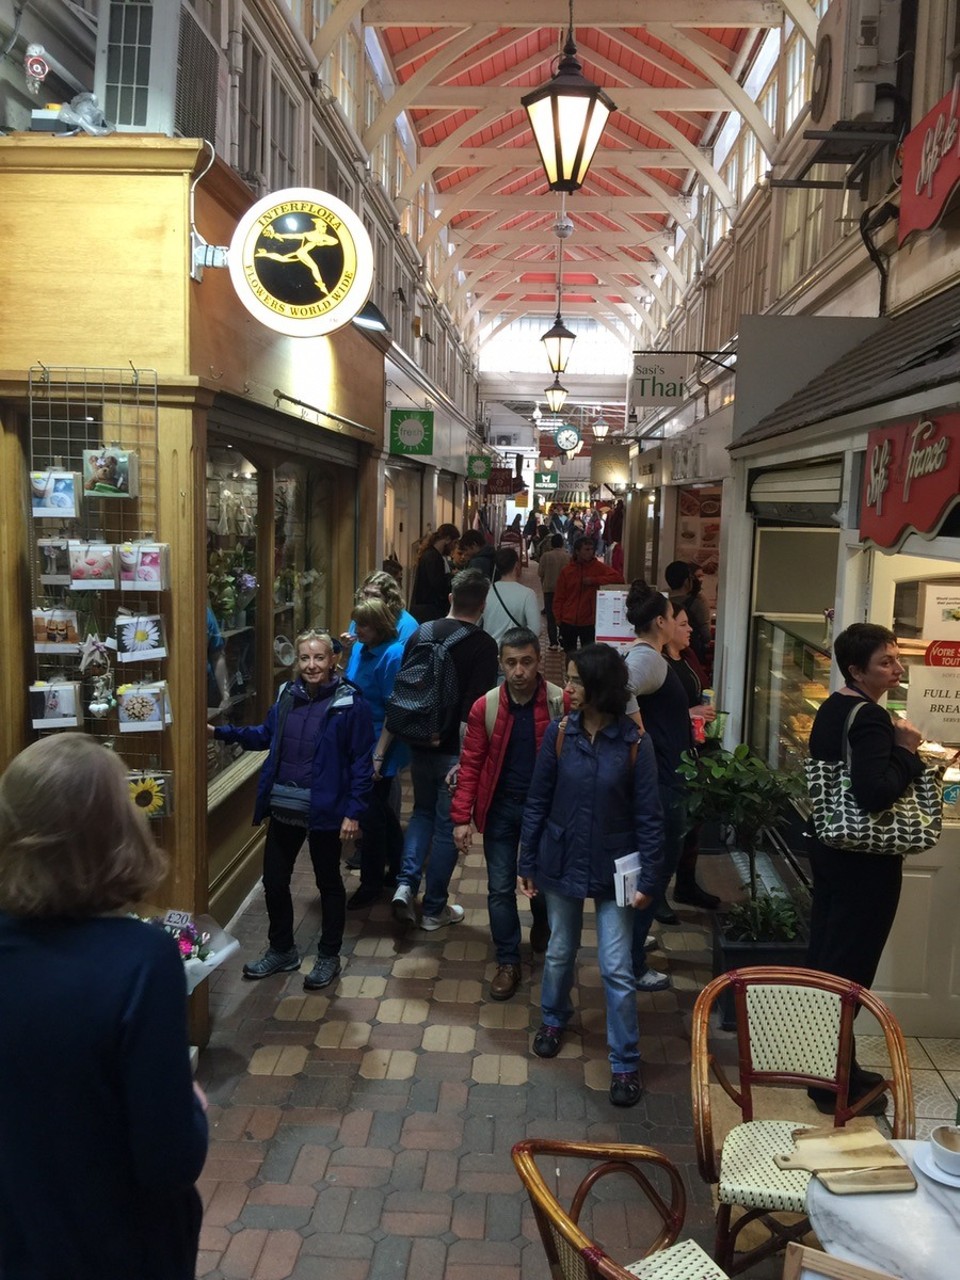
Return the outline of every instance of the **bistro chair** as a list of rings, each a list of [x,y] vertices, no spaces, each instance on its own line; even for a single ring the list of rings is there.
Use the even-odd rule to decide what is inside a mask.
[[[675,1243],[684,1221],[687,1197],[678,1171],[668,1158],[651,1147],[530,1139],[515,1144],[511,1157],[531,1202],[553,1280],[683,1280],[728,1280],[721,1268],[692,1240]],[[662,1225],[638,1261],[630,1263],[616,1262],[603,1247],[581,1231],[578,1220],[588,1195],[600,1180],[615,1174],[625,1174],[636,1184],[627,1207],[628,1221],[637,1221],[636,1202],[644,1196]],[[599,1161],[586,1172],[573,1194],[568,1211],[548,1186],[536,1162],[537,1156],[548,1158],[555,1166],[560,1179],[560,1157]],[[669,1182],[669,1199],[665,1198],[648,1174],[662,1171],[657,1180]]]
[[[718,1201],[714,1255],[719,1265],[733,1276],[811,1230],[805,1215],[805,1194],[810,1172],[780,1169],[772,1157],[793,1151],[793,1130],[811,1127],[808,1100],[799,1120],[754,1120],[754,1088],[769,1086],[824,1089],[837,1094],[833,1126],[839,1128],[885,1092],[893,1102],[892,1134],[896,1138],[911,1138],[914,1133],[913,1091],[903,1036],[895,1017],[880,999],[854,982],[805,968],[767,966],[734,970],[717,977],[700,993],[693,1010],[691,1062],[695,1143],[701,1177],[715,1189]],[[860,1006],[869,1012],[881,1026],[890,1063],[890,1075],[851,1106],[849,1097],[854,1017]],[[712,1052],[710,1016],[720,995],[732,990],[735,1011],[738,1078],[732,1083]],[[711,1074],[740,1111],[740,1120],[718,1146],[715,1141],[711,1089]],[[760,1221],[770,1237],[735,1257],[739,1233],[750,1223]],[[783,1223],[771,1215],[779,1212],[803,1216],[800,1222]],[[745,1211],[731,1226],[732,1210],[736,1205]],[[784,1105],[789,1115],[789,1094]]]
[[[897,1280],[890,1273],[864,1267],[796,1243],[789,1243],[787,1247],[782,1280]]]

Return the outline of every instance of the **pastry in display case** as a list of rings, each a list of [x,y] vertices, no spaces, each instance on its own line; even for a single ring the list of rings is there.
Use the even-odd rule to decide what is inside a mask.
[[[806,616],[772,618],[760,615],[754,619],[752,705],[749,719],[750,731],[749,745],[774,769],[799,770],[808,752],[809,735],[816,712],[830,692],[831,652],[824,644],[823,619]]]

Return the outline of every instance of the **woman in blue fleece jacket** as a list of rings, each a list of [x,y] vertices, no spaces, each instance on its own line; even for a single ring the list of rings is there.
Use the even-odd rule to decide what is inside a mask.
[[[663,827],[655,757],[651,741],[624,712],[628,697],[626,666],[618,653],[605,644],[592,644],[571,655],[566,674],[572,710],[569,716],[548,726],[542,742],[524,812],[518,870],[525,895],[544,894],[551,929],[542,978],[542,1024],[533,1041],[534,1052],[543,1059],[555,1056],[573,1009],[570,997],[581,931],[584,899],[594,898],[599,960],[607,1011],[607,1035],[612,1074],[610,1097],[614,1105],[633,1106],[640,1098],[637,1002],[631,952],[634,909],[649,905],[661,872]],[[639,852],[642,865],[632,906],[617,906],[614,889],[614,860],[631,852]]]
[[[205,1100],[193,1084],[188,1055],[185,972],[176,944],[162,929],[126,915],[133,904],[151,897],[167,873],[167,859],[155,846],[145,818],[131,803],[125,766],[119,757],[83,733],[50,734],[19,753],[0,780],[0,1275],[9,1280],[194,1280],[202,1207],[195,1186],[208,1150]]]
[[[340,871],[341,840],[355,836],[371,790],[374,734],[370,709],[359,689],[336,675],[333,642],[328,633],[309,630],[296,638],[298,678],[283,689],[262,726],[208,726],[209,736],[253,750],[270,752],[261,771],[254,811],[254,824],[270,818],[264,850],[263,884],[269,922],[267,951],[259,960],[244,965],[243,975],[253,980],[299,968],[300,956],[294,941],[290,883],[296,858],[307,839],[321,903],[321,928],[317,959],[303,986],[309,991],[329,985],[341,971],[340,954],[345,922],[345,891]]]

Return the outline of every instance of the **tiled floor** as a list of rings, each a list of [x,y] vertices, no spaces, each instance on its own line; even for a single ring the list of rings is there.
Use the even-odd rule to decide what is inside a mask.
[[[198,1076],[210,1099],[211,1147],[201,1184],[205,1210],[198,1277],[220,1280],[548,1280],[544,1254],[508,1154],[515,1141],[532,1135],[647,1143],[665,1152],[680,1168],[688,1192],[687,1233],[709,1249],[712,1237],[709,1194],[698,1176],[692,1139],[689,1091],[689,1016],[697,992],[710,976],[706,915],[681,907],[682,926],[662,929],[651,962],[671,973],[673,990],[640,997],[644,1097],[627,1112],[611,1107],[595,933],[586,928],[574,996],[578,1010],[558,1059],[541,1062],[529,1048],[538,1020],[540,962],[525,948],[523,987],[510,1002],[494,1003],[485,994],[494,967],[486,913],[484,864],[478,847],[459,863],[451,893],[467,910],[463,923],[431,933],[395,927],[387,900],[348,916],[343,975],[322,993],[304,993],[298,972],[245,983],[238,961],[211,978],[212,1039],[200,1057]],[[960,1040],[911,1041],[920,1133],[955,1114],[960,1078]],[[601,1201],[587,1223],[617,1257],[632,1258],[642,1250],[638,1220],[614,1198]],[[304,857],[294,879],[298,943],[309,970],[319,925],[315,890]],[[265,910],[259,893],[234,925],[245,959],[259,954],[265,944]],[[706,887],[729,897],[736,885],[728,859],[703,858],[700,877]],[[780,1262],[770,1261],[750,1273],[757,1280],[780,1276]],[[876,1062],[877,1041],[859,1040],[864,1066]],[[548,676],[560,675],[560,655],[544,654]]]

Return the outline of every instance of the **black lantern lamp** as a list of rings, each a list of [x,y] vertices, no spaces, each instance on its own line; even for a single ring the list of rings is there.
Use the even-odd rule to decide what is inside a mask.
[[[560,411],[568,395],[568,391],[559,382],[559,377],[557,376],[551,386],[547,387],[544,392],[550,411],[555,414]]]
[[[583,185],[607,120],[616,107],[609,95],[600,87],[584,77],[573,36],[573,0],[570,0],[570,14],[567,40],[557,71],[550,81],[522,97],[521,104],[527,112],[550,189],[562,192],[574,192]]]
[[[550,370],[559,376],[565,371],[576,336],[572,331],[565,326],[558,307],[555,323],[541,338],[546,350],[549,363]]]

